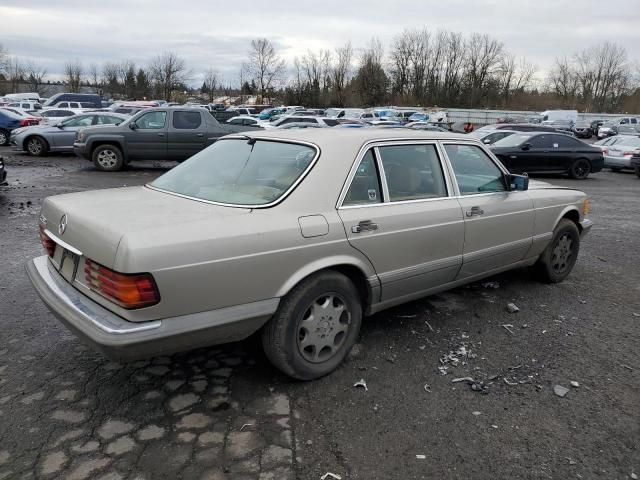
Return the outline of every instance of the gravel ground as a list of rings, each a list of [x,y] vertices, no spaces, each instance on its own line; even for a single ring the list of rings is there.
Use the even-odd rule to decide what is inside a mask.
[[[311,383],[294,382],[275,371],[266,361],[255,338],[236,344],[124,365],[111,363],[85,347],[51,316],[30,286],[23,268],[27,259],[41,254],[36,225],[40,202],[49,195],[90,189],[142,184],[165,172],[172,164],[137,163],[124,172],[106,174],[95,171],[89,162],[62,155],[33,159],[0,147],[9,171],[9,185],[0,188],[0,480],[28,478],[59,479],[318,479],[328,471],[347,479],[556,479],[577,478],[628,479],[640,474],[640,259],[635,253],[640,248],[640,180],[631,174],[603,172],[581,182],[553,177],[552,183],[584,189],[591,197],[594,227],[582,246],[579,262],[566,282],[550,286],[535,282],[527,270],[512,271],[478,283],[383,312],[365,320],[359,342],[346,363],[330,376]],[[569,389],[563,398],[553,393],[556,384]],[[506,311],[510,301],[521,309],[516,314]],[[470,376],[476,383],[451,381]],[[362,378],[368,389],[352,386]]]

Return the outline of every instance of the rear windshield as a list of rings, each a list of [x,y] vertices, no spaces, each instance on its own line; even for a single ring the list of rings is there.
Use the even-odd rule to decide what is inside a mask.
[[[513,147],[518,146],[527,141],[532,137],[532,134],[522,133],[517,133],[519,134],[514,134],[497,141],[497,142],[493,143],[492,147]]]
[[[239,206],[266,206],[275,202],[286,193],[311,166],[318,151],[311,146],[285,142],[260,140],[252,141],[243,138],[221,140],[200,152],[154,181],[150,186],[170,192],[221,204]]]

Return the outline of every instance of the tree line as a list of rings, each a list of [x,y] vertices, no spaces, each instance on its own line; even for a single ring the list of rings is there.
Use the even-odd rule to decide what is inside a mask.
[[[332,50],[309,51],[287,63],[270,40],[261,37],[252,41],[235,86],[225,85],[215,68],[211,67],[201,74],[202,86],[195,89],[191,84],[195,74],[175,52],[165,52],[156,56],[144,67],[129,60],[85,65],[78,61],[68,61],[64,66],[63,81],[70,92],[89,87],[108,96],[125,99],[162,98],[170,101],[186,94],[211,102],[218,95],[256,94],[260,100],[319,107],[372,106],[390,104],[397,105],[534,110],[565,108],[599,112],[640,112],[640,82],[638,67],[631,62],[624,47],[609,41],[566,56],[558,56],[546,74],[535,65],[510,53],[504,44],[488,35],[475,33],[467,35],[449,31],[432,32],[426,29],[406,29],[394,37],[386,47],[375,37],[365,47],[356,49],[350,42]],[[45,93],[48,72],[36,64],[11,55],[0,44],[0,81],[7,93],[17,91],[19,84],[26,84],[30,91]]]

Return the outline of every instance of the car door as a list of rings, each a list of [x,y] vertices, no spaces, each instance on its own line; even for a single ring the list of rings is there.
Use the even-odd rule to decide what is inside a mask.
[[[395,142],[372,147],[365,151],[352,171],[340,204],[339,212],[350,244],[370,259],[381,282],[382,302],[392,303],[422,296],[431,289],[452,281],[461,267],[464,236],[464,221],[459,203],[453,195],[451,183],[444,171],[441,157],[436,142]]]
[[[151,159],[162,160],[167,159],[167,111],[161,110],[156,110],[143,113],[132,122],[133,127],[123,132],[125,138],[127,154],[130,159]]]
[[[548,162],[548,170],[551,171],[564,172],[568,170],[573,162],[578,156],[578,149],[582,146],[580,141],[564,135],[551,135],[551,147]]]
[[[192,110],[174,110],[172,113],[172,118],[168,133],[168,158],[175,160],[185,160],[201,150],[206,146],[205,125],[200,112]]]
[[[61,123],[60,126],[52,127],[51,132],[49,136],[50,140],[50,145],[54,150],[67,149],[72,149],[75,139],[77,131],[90,126],[94,123],[95,115],[80,115],[82,116],[73,117],[66,120]]]
[[[505,173],[481,147],[469,143],[455,142],[443,142],[443,146],[456,181],[459,194],[458,201],[464,214],[465,236],[463,255],[463,263],[458,278],[474,277],[518,262],[524,259],[531,246],[534,223],[534,213],[533,202],[526,191],[509,191],[505,179]]]
[[[516,153],[518,160],[517,164],[521,167],[517,171],[529,173],[545,171],[549,170],[549,156],[552,146],[552,135],[547,133],[535,134],[528,140],[529,148]]]

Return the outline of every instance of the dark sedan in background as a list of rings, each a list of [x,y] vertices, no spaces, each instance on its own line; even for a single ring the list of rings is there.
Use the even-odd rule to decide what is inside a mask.
[[[491,145],[491,150],[512,173],[547,173],[568,174],[571,178],[580,179],[587,178],[589,174],[601,171],[603,167],[604,161],[601,149],[587,144],[571,136],[557,133],[546,133],[522,132],[507,137]]]

